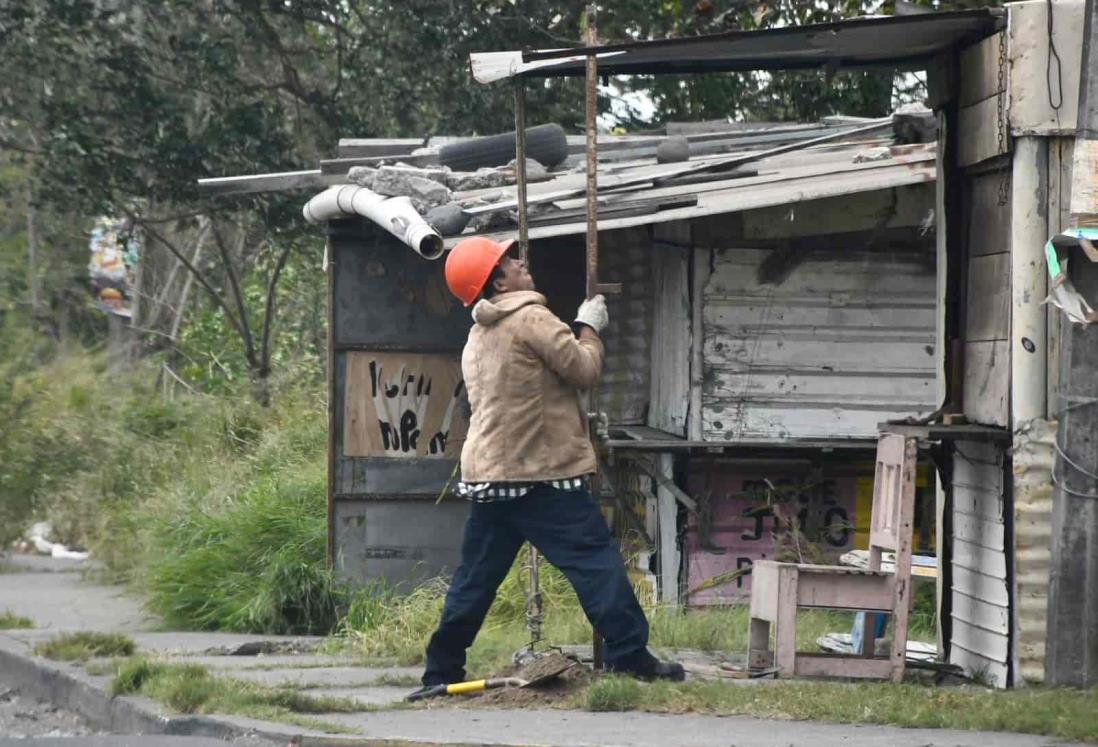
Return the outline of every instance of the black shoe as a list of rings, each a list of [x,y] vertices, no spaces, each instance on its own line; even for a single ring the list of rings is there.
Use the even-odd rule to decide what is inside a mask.
[[[671,661],[660,661],[650,654],[643,657],[638,661],[634,661],[610,669],[615,673],[628,675],[640,679],[648,681],[659,679],[673,681],[683,681],[685,677],[685,670],[681,664]]]
[[[423,686],[404,697],[405,702],[412,702],[440,696],[447,694],[447,684],[440,684],[436,685],[427,685]]]

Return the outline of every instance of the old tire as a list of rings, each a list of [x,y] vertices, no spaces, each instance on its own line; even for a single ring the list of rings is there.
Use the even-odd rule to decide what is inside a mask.
[[[479,168],[505,165],[515,158],[516,138],[513,132],[477,138],[444,146],[439,151],[440,164],[456,171],[474,171]],[[538,161],[547,168],[551,168],[564,161],[568,155],[568,145],[564,130],[559,124],[551,123],[526,129],[526,142],[527,156]]]

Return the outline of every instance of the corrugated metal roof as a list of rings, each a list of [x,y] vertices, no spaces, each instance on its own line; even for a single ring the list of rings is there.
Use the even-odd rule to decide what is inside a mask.
[[[695,218],[935,181],[936,175],[936,143],[889,146],[876,142],[826,146],[764,159],[750,164],[756,175],[735,178],[731,175],[705,182],[657,186],[657,181],[677,173],[682,164],[621,164],[599,170],[599,198],[604,209],[637,200],[653,202],[650,213],[599,220],[600,231]],[[585,183],[583,173],[567,173],[548,181],[529,185],[529,200],[545,199],[562,209],[574,209],[584,204],[575,191]],[[570,222],[546,225],[530,225],[529,239],[586,233],[586,219],[581,216]],[[457,200],[491,194],[513,198],[513,187],[456,194]],[[649,177],[650,181],[619,192],[611,191],[618,182],[634,182],[638,176]],[[499,239],[517,237],[517,228],[479,233]],[[659,210],[659,201],[672,204],[696,196],[696,204]],[[462,235],[446,239],[447,249],[462,239]]]
[[[831,67],[912,66],[944,50],[991,35],[1003,25],[1002,9],[980,9],[906,16],[871,16],[829,23],[749,31],[730,31],[718,34],[605,45],[596,48],[600,75],[642,74],[669,74]],[[475,53],[469,56],[474,78],[483,84],[514,76],[584,76],[587,47],[566,49]]]

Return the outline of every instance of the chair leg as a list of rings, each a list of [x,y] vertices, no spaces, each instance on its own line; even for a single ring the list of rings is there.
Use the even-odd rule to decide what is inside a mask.
[[[751,617],[749,631],[748,668],[754,670],[766,669],[773,666],[774,655],[769,646],[770,621]]]
[[[906,665],[906,648],[908,633],[910,609],[906,595],[911,593],[912,582],[909,578],[899,582],[904,586],[902,593],[897,594],[897,602],[894,606],[893,620],[894,626],[891,650],[891,680],[896,683],[902,682]]]
[[[793,677],[795,673],[797,597],[798,571],[794,568],[782,568],[779,578],[778,598],[776,628],[775,665],[779,670],[778,677]]]

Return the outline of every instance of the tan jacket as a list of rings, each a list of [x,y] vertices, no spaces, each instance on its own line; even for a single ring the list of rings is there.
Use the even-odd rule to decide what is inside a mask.
[[[547,309],[545,297],[535,291],[516,291],[480,301],[473,309],[474,324],[462,356],[462,370],[472,412],[467,438],[462,451],[462,480],[466,482],[520,482],[562,479],[593,473],[596,469],[596,458],[590,442],[587,419],[577,391],[590,389],[599,380],[604,350],[598,339],[577,340],[570,328]]]

